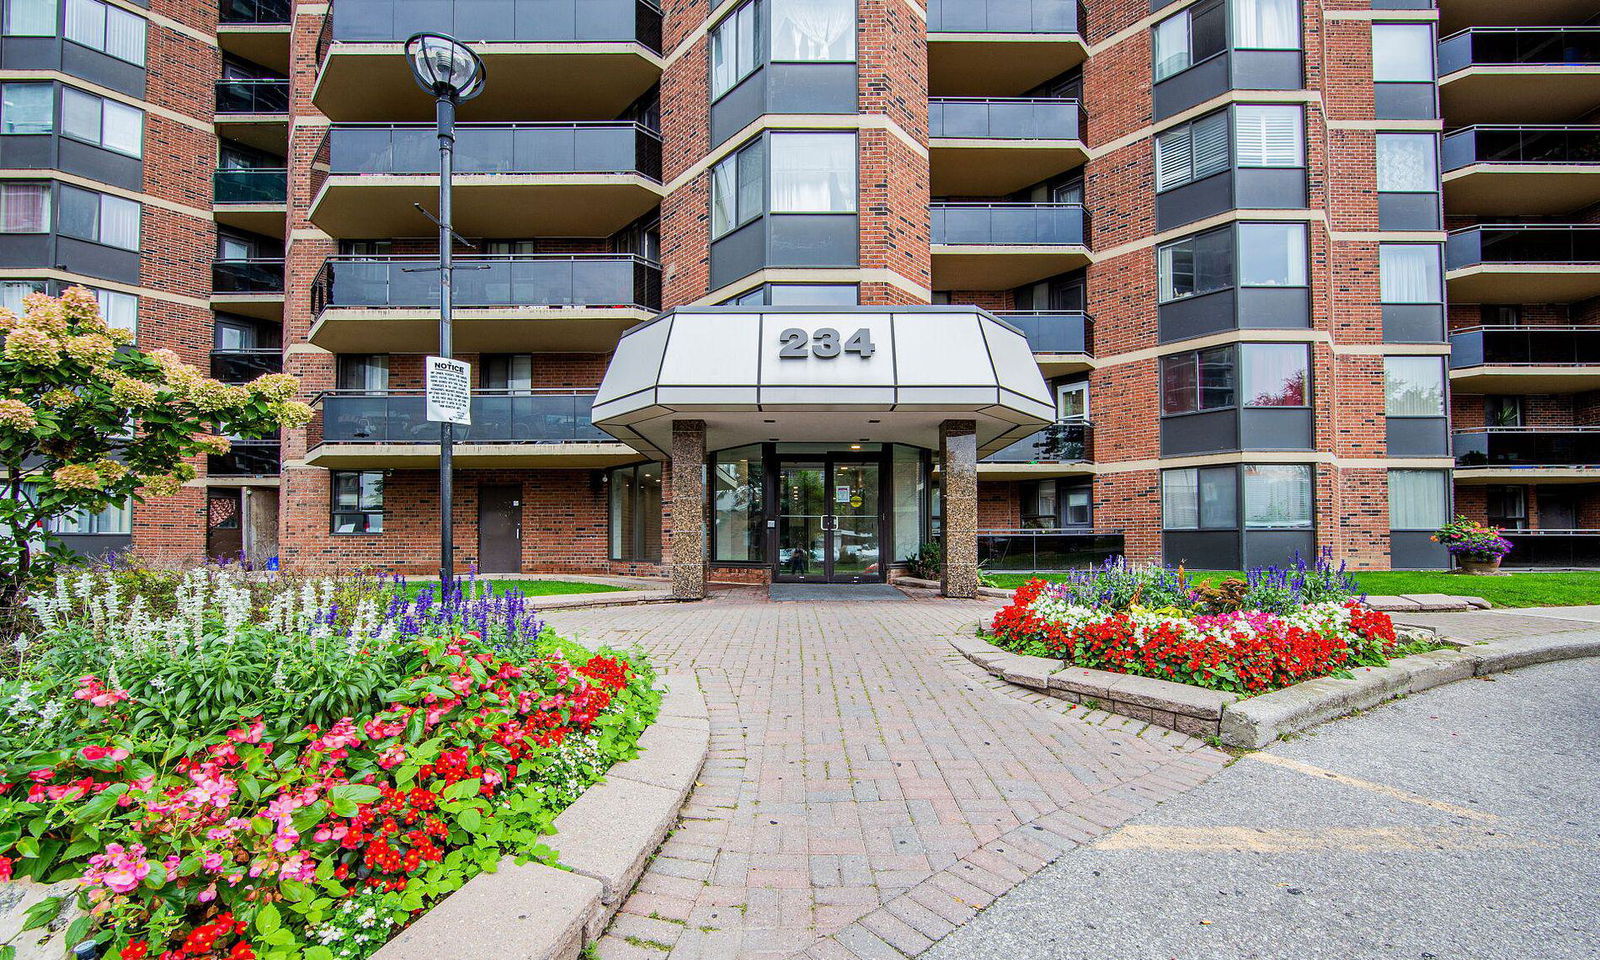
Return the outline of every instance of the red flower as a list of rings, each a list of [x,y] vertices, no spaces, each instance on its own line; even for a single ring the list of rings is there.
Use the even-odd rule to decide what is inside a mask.
[[[255,960],[255,954],[248,942],[241,940],[234,945],[229,951],[227,955],[228,960]]]
[[[119,953],[120,960],[142,960],[147,956],[149,949],[148,942],[140,940],[131,940]]]

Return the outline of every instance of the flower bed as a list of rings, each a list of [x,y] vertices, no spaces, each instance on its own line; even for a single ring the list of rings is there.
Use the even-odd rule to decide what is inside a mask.
[[[1192,586],[1181,569],[1135,568],[1119,558],[1058,585],[1035,579],[1017,591],[1011,603],[996,615],[991,626],[993,642],[1015,652],[1057,658],[1071,665],[1149,677],[1242,694],[1265,692],[1315,677],[1344,674],[1351,665],[1380,665],[1404,650],[1389,616],[1362,607],[1342,570],[1334,570],[1325,560],[1285,570],[1253,570],[1247,580]]]
[[[69,947],[93,939],[108,956],[131,959],[366,958],[414,916],[505,856],[553,863],[554,852],[542,842],[553,820],[615,761],[631,757],[658,704],[647,663],[627,655],[588,652],[553,635],[518,596],[420,593],[414,600],[378,581],[315,582],[274,592],[238,576],[201,571],[176,584],[169,611],[159,612],[123,578],[91,574],[59,583],[56,594],[31,600],[42,627],[0,688],[9,708],[0,721],[0,874],[53,882],[81,877],[82,915],[66,934]],[[65,905],[47,900],[28,919],[43,926]]]

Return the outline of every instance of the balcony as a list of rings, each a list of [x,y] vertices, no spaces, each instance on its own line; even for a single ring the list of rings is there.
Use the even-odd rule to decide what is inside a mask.
[[[1451,233],[1446,244],[1446,274],[1450,300],[1456,303],[1520,304],[1573,302],[1600,295],[1600,226],[1503,224],[1472,227]]]
[[[1600,202],[1600,126],[1475,126],[1454,132],[1444,137],[1442,160],[1446,208],[1454,215],[1483,215],[1551,216],[1571,213]]]
[[[283,357],[281,348],[265,348],[229,350],[213,350],[211,354],[211,377],[225,383],[236,384],[246,383],[262,375],[283,373]]]
[[[208,456],[207,479],[229,478],[233,479],[277,477],[281,471],[281,453],[279,440],[235,440],[229,454]]]
[[[1082,139],[1083,114],[1079,101],[1067,99],[1011,99],[943,98],[929,101],[929,128],[932,195],[939,196],[995,196],[1009,194],[1082,165],[1088,157]]]
[[[1456,479],[1458,483],[1583,483],[1600,481],[1600,427],[1490,427],[1455,431],[1454,454],[1457,460]]]
[[[463,234],[482,237],[525,236],[608,237],[660,203],[661,142],[659,136],[639,123],[463,124],[457,128],[454,227]],[[310,220],[335,237],[417,236],[432,228],[413,205],[436,206],[438,186],[438,145],[433,125],[344,125],[331,128],[325,145],[331,172],[311,207]]]
[[[288,124],[289,80],[269,79],[222,79],[215,82],[215,123],[218,135],[276,155],[286,155],[288,147]]]
[[[1016,96],[1047,81],[1084,61],[1087,49],[1079,32],[1079,6],[1077,0],[929,0],[927,8],[929,91],[934,96]]]
[[[1587,115],[1600,100],[1600,27],[1474,27],[1445,38],[1438,45],[1438,66],[1441,107],[1450,127],[1470,123],[1555,123]],[[1508,12],[1519,5],[1506,4]]]
[[[1082,311],[995,311],[995,315],[1020,330],[1026,336],[1044,375],[1049,378],[1093,369],[1090,319]]]
[[[1513,551],[1504,559],[1504,566],[1512,568],[1529,567],[1600,567],[1600,530],[1589,529],[1552,530],[1537,529],[1531,530],[1503,531],[1502,536],[1513,544]]]
[[[481,97],[461,106],[463,119],[571,120],[618,116],[661,79],[662,14],[658,7],[644,0],[408,0],[340,0],[334,4],[313,103],[332,120],[432,119],[432,101],[416,90],[403,50],[406,39],[418,31],[439,31],[469,42],[484,60],[490,81]]]
[[[1536,395],[1565,394],[1600,389],[1600,327],[1556,326],[1545,327],[1485,326],[1451,332],[1451,383],[1459,393]]]
[[[1069,528],[1051,529],[979,530],[978,535],[978,554],[980,567],[989,572],[1060,572],[1097,566],[1125,553],[1124,536],[1121,531],[1097,531],[1090,528]]]
[[[1093,458],[1093,429],[1090,423],[1079,419],[1054,423],[980,460],[979,471],[981,478],[990,480],[1056,477],[1093,473],[1089,465]]]
[[[287,202],[287,171],[283,169],[241,168],[215,170],[213,175],[214,187],[213,214],[217,222],[254,233],[283,238],[285,233]]]
[[[1595,12],[1592,0],[1516,0],[1510,4],[1502,0],[1447,0],[1437,3],[1426,0],[1416,0],[1423,4],[1422,10],[1438,6],[1441,35],[1448,35],[1472,26],[1513,26],[1519,24],[1552,24],[1579,23],[1593,16]]]
[[[932,272],[935,290],[1009,290],[1087,265],[1091,259],[1088,248],[1087,218],[1082,204],[997,203],[935,203],[931,205]]]
[[[653,316],[660,308],[660,265],[645,259],[622,255],[531,255],[458,259],[456,263],[454,333],[457,349],[464,353],[545,351],[574,352],[610,352],[624,330]],[[386,351],[405,353],[430,352],[437,343],[439,273],[437,259],[406,257],[328,259],[311,292],[316,318],[309,335],[312,343],[336,353],[368,352],[380,345]]]
[[[639,459],[637,453],[596,428],[592,422],[593,393],[480,391],[472,397],[472,425],[455,427],[454,463],[459,467],[559,467],[589,470]],[[333,468],[419,468],[437,464],[441,424],[426,420],[425,400],[420,391],[391,391],[382,393],[332,392],[321,396],[321,442],[308,453],[309,465]]]
[[[213,282],[211,304],[213,308],[260,319],[281,321],[284,301],[285,265],[282,259],[252,259],[248,260],[218,260],[213,263]]]
[[[221,0],[219,8],[218,42],[223,51],[285,74],[289,73],[289,57],[292,16],[292,0]]]

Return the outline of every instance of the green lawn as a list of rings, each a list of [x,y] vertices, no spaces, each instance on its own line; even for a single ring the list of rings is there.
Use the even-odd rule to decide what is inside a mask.
[[[529,597],[576,594],[619,592],[628,588],[611,585],[583,582],[555,580],[486,580],[480,582],[492,586],[496,594],[516,590]],[[438,580],[407,580],[406,591],[413,596],[425,587],[437,588]]]
[[[1481,597],[1497,607],[1520,607],[1600,604],[1600,571],[1544,572],[1521,572],[1503,576],[1468,576],[1448,573],[1399,571],[1395,572],[1352,572],[1361,590],[1370,595],[1445,594]],[[1013,589],[1030,580],[1030,574],[989,574],[990,579],[1007,589]],[[1243,574],[1236,571],[1189,571],[1191,580],[1206,580]],[[1043,574],[1043,578],[1049,580],[1065,579],[1065,575]]]

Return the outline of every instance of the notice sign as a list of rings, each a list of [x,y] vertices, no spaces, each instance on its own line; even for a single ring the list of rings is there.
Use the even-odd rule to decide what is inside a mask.
[[[471,413],[470,366],[464,362],[429,355],[426,360],[426,412],[428,421],[464,425],[471,425]]]

